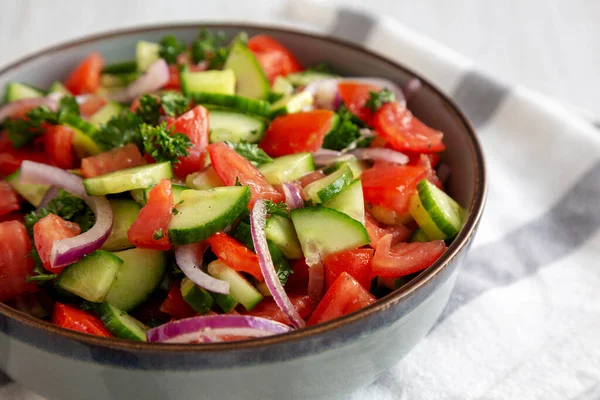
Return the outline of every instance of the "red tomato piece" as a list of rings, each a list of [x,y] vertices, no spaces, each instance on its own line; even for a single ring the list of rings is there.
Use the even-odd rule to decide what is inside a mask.
[[[166,298],[160,307],[160,311],[169,315],[176,319],[180,319],[192,317],[198,314],[195,311],[183,298],[180,287],[180,282],[174,282],[171,286]]]
[[[365,290],[370,290],[371,282],[371,260],[373,256],[374,250],[370,249],[353,249],[331,254],[324,258],[323,262],[325,269],[326,287],[328,288],[332,286],[334,282],[343,271],[352,276]]]
[[[97,52],[93,52],[86,57],[76,68],[67,79],[65,82],[65,86],[69,91],[75,95],[78,95],[88,93],[95,93],[98,89],[100,85],[100,77],[104,62],[103,57]]]
[[[309,278],[309,268],[304,259],[299,259],[294,261],[291,265],[291,267],[294,273],[290,275],[287,281],[285,286],[286,292],[290,293],[291,292],[296,293],[307,294]]]
[[[189,137],[193,146],[188,149],[188,155],[183,157],[179,157],[179,162],[174,165],[174,174],[180,178],[184,178],[191,173],[203,170],[205,166],[206,149],[209,142],[208,110],[202,106],[197,106],[175,119],[171,119],[167,122],[169,127],[174,127],[174,131],[185,135]]]
[[[5,181],[0,181],[0,216],[4,216],[12,212],[20,209],[20,202],[18,197],[16,193],[9,184]]]
[[[248,312],[244,309],[242,310],[242,314],[256,316],[266,318],[285,324],[290,324],[289,319],[281,309],[275,302],[271,296],[262,300],[255,308]],[[289,296],[291,302],[296,309],[301,318],[306,319],[312,313],[315,308],[316,304],[309,296],[293,294]]]
[[[43,150],[35,148],[31,149],[15,149],[12,144],[6,133],[2,133],[0,136],[0,177],[8,176],[20,168],[22,161],[29,160],[41,163],[50,164],[50,160],[47,154]]]
[[[375,297],[369,292],[349,274],[343,271],[328,290],[313,313],[307,324],[309,326],[335,319],[363,308],[375,302]]]
[[[412,232],[409,228],[401,224],[392,226],[388,226],[381,223],[369,213],[365,213],[365,226],[370,239],[370,245],[372,248],[376,248],[379,242],[385,235],[390,234],[393,236],[393,241],[394,243],[407,241]]]
[[[80,112],[83,116],[87,117],[91,116],[104,106],[107,102],[106,98],[102,96],[98,95],[90,95],[85,97],[85,99],[80,105],[79,103]]]
[[[261,65],[271,83],[274,81],[277,76],[286,76],[291,73],[297,72],[302,70],[302,66],[293,54],[279,42],[270,36],[262,34],[252,37],[248,42],[248,47],[254,54]]]
[[[53,164],[62,169],[70,169],[74,168],[73,145],[73,140],[74,134],[73,130],[67,127],[59,125],[51,125],[47,127],[44,137],[44,146],[45,150]]]
[[[112,338],[113,336],[104,326],[101,320],[97,317],[89,313],[69,305],[59,303],[55,303],[53,308],[52,319],[52,323],[63,328],[92,335]]]
[[[409,160],[407,165],[416,166],[427,166],[433,168],[435,168],[439,162],[441,156],[437,153],[421,153],[403,152],[408,156]],[[429,161],[425,165],[424,157]]]
[[[218,232],[205,240],[210,246],[213,253],[223,262],[233,269],[239,272],[245,272],[250,274],[260,281],[265,281],[261,271],[257,255],[238,241],[223,232]]]
[[[20,222],[14,221],[0,222],[0,302],[4,302],[10,300],[19,295],[36,292],[39,288],[35,282],[27,283],[26,278],[33,274],[34,260],[29,256],[32,247],[24,225]]]
[[[208,150],[214,170],[224,183],[228,186],[235,186],[237,181],[243,186],[248,185],[252,193],[250,203],[250,207],[259,199],[270,200],[274,202],[280,202],[284,200],[284,196],[268,183],[263,174],[246,159],[240,155],[224,143],[215,143],[208,146]]]
[[[302,152],[314,152],[321,148],[325,135],[329,131],[334,120],[335,113],[330,110],[316,110],[312,111],[295,113],[278,117],[271,123],[260,143],[260,147],[270,155],[275,157]]]
[[[50,272],[60,274],[64,268],[52,268],[50,263],[52,247],[55,241],[64,239],[74,237],[80,234],[81,230],[78,224],[73,222],[67,221],[54,214],[49,214],[40,220],[33,226],[34,240],[36,247],[45,269]]]
[[[173,206],[173,198],[171,181],[168,179],[163,179],[158,183],[149,191],[147,204],[142,207],[138,216],[128,231],[128,238],[131,243],[138,247],[160,250],[169,250],[171,246],[167,235],[168,225],[171,218]]]
[[[338,84],[338,89],[343,102],[351,112],[365,122],[370,125],[373,114],[372,110],[365,105],[370,96],[370,92],[377,92],[381,91],[381,87],[365,83],[346,81],[344,81]]]
[[[399,243],[392,245],[392,235],[386,235],[380,240],[373,259],[372,276],[393,277],[398,277],[410,274],[424,269],[432,265],[446,250],[446,246],[443,240],[439,240],[430,242]]]
[[[81,172],[84,178],[90,178],[116,171],[141,165],[146,163],[139,150],[135,144],[130,143],[122,147],[116,148],[109,151],[98,154],[94,156],[83,158],[81,162]]]
[[[443,133],[427,126],[417,118],[405,107],[395,102],[385,104],[378,110],[373,119],[373,123],[379,135],[385,139],[392,148],[398,151],[407,151],[423,153],[439,152],[445,149],[443,142]]]
[[[24,218],[22,213],[20,212],[12,212],[4,215],[0,215],[0,222],[15,221],[19,222],[24,223]]]

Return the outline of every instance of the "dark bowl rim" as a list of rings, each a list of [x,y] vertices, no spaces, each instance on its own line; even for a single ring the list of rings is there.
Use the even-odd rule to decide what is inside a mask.
[[[474,161],[475,175],[475,192],[469,208],[468,218],[460,232],[445,252],[435,263],[413,279],[410,283],[378,300],[370,306],[328,322],[278,335],[234,342],[195,344],[172,344],[137,342],[122,339],[104,338],[85,334],[65,329],[26,314],[0,302],[0,313],[31,327],[87,344],[119,350],[126,350],[156,352],[199,352],[235,350],[256,348],[305,339],[336,329],[343,325],[355,323],[366,317],[388,308],[414,295],[444,269],[461,251],[465,251],[479,223],[484,208],[487,191],[487,182],[486,169],[482,147],[471,123],[455,102],[427,79],[410,69],[360,45],[327,35],[261,23],[213,22],[204,23],[200,22],[190,22],[143,25],[106,31],[84,36],[35,51],[3,67],[0,71],[0,76],[39,57],[50,56],[59,51],[79,46],[99,40],[114,38],[124,35],[150,32],[168,29],[180,29],[205,27],[211,29],[260,29],[329,42],[339,46],[363,53],[419,79],[423,85],[427,86],[449,105],[455,116],[464,126],[469,137]]]

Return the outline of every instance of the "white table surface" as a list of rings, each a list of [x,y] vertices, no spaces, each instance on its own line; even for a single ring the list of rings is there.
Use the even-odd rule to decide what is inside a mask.
[[[600,0],[418,0],[344,0],[345,4],[393,16],[409,27],[438,41],[471,58],[493,75],[511,84],[522,84],[594,115],[600,116],[600,23]],[[157,22],[236,19],[262,20],[262,4],[276,5],[285,1],[271,0],[256,1],[244,0],[101,0],[0,0],[0,66],[38,49],[89,33],[123,27]]]

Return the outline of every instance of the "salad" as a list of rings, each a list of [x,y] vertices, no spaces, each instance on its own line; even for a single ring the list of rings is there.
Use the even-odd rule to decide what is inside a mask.
[[[406,101],[419,87],[415,79],[403,88],[384,78],[341,77],[325,65],[303,67],[290,51],[269,35],[247,36],[244,32],[227,42],[223,33],[203,30],[191,44],[169,35],[157,43],[139,41],[133,60],[107,64],[101,54],[93,51],[61,82],[54,82],[47,91],[18,81],[7,84],[0,117],[0,302],[59,326],[92,335],[153,342],[195,343],[237,340],[277,334],[329,321],[367,306],[401,286],[438,259],[462,227],[466,213],[442,188],[450,169],[439,163],[444,134],[424,124],[407,109]]]

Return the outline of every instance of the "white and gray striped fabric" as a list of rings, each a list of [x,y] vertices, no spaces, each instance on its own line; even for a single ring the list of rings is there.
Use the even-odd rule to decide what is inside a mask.
[[[507,87],[489,77],[467,59],[385,17],[376,17],[348,9],[338,9],[321,2],[291,1],[284,11],[278,9],[272,19],[328,33],[360,44],[417,70],[456,100],[475,125],[486,153],[489,175],[489,193],[487,207],[476,239],[459,275],[456,287],[441,319],[425,339],[400,363],[371,385],[354,394],[350,399],[561,399],[600,399],[600,219],[600,133],[588,122],[568,112],[548,99],[523,87]],[[20,400],[38,398],[0,374],[0,398]],[[340,398],[332,392],[331,399]]]

